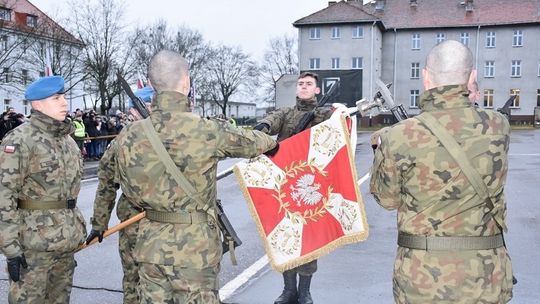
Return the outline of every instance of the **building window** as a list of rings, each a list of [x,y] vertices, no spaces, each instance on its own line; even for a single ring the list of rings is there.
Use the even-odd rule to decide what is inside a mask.
[[[416,62],[412,63],[411,64],[411,79],[419,79],[420,77],[420,63]]]
[[[538,89],[537,92],[537,106],[540,107],[540,89]]]
[[[320,28],[311,28],[310,31],[310,39],[320,39]]]
[[[436,43],[438,44],[446,40],[445,34],[443,33],[437,33],[436,39]]]
[[[29,79],[28,76],[28,70],[24,69],[23,68],[21,75],[21,79],[23,84],[25,85],[27,84]]]
[[[511,69],[511,77],[521,77],[521,60],[512,60]]]
[[[332,69],[339,69],[340,67],[340,58],[332,58]]]
[[[466,46],[469,46],[470,37],[468,32],[462,32],[460,35],[460,42]]]
[[[3,7],[0,7],[0,19],[3,20],[7,21],[11,21],[11,10]]]
[[[363,38],[363,27],[361,26],[356,26],[353,30],[352,38],[356,38],[355,39],[359,38]]]
[[[314,70],[316,69],[320,69],[320,58],[312,58],[308,59],[311,61],[309,63],[310,69]]]
[[[352,60],[352,69],[362,69],[363,67],[363,58],[361,57],[353,57]]]
[[[410,108],[418,108],[418,102],[419,94],[420,96],[419,90],[410,90]]]
[[[340,28],[338,27],[332,27],[332,34],[331,38],[334,39],[339,39],[340,37]]]
[[[496,36],[495,32],[487,32],[486,35],[486,47],[489,48],[494,48],[496,45]]]
[[[511,107],[515,108],[519,108],[520,102],[520,89],[511,89],[510,92],[510,96],[514,96],[515,95],[516,97],[513,102],[511,106]]]
[[[3,79],[5,83],[7,83],[11,82],[11,72],[9,68],[3,68],[3,78],[5,79]]]
[[[27,15],[26,20],[26,25],[30,27],[37,27],[37,16],[31,15]]]
[[[486,78],[490,78],[494,77],[494,70],[495,68],[494,61],[486,61],[485,64],[484,73],[484,77]]]
[[[27,100],[23,100],[23,104],[24,114],[25,116],[29,114],[28,111],[28,104],[29,104]]]
[[[6,111],[7,112],[11,106],[10,107],[11,100],[9,99],[4,99],[4,111]]]
[[[2,50],[3,51],[7,51],[9,46],[8,45],[8,36],[6,35],[4,35],[0,37],[0,45],[1,43],[0,47]]]
[[[484,104],[483,104],[485,108],[493,108],[493,102],[494,90],[492,89],[485,89],[484,92]]]
[[[523,46],[523,31],[521,30],[514,30],[513,35],[512,46],[515,47],[519,47]]]
[[[421,46],[420,34],[418,33],[416,33],[412,35],[412,49],[415,50],[419,50]]]

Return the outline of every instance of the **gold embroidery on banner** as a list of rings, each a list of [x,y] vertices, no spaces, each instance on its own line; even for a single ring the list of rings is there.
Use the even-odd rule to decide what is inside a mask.
[[[247,163],[246,168],[242,171],[242,175],[243,179],[247,181],[251,185],[257,187],[262,187],[270,182],[271,176],[272,164],[266,158],[258,157],[252,160]]]
[[[343,144],[341,131],[329,125],[322,125],[314,130],[312,145],[313,149],[322,154],[326,156],[330,156],[335,155],[340,148]]]
[[[301,236],[298,230],[293,229],[289,227],[279,226],[269,239],[271,247],[282,253],[286,255],[292,255],[300,249],[301,243]]]

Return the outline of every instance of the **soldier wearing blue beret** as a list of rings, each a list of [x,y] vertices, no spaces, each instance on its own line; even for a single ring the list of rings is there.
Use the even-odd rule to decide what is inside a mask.
[[[60,76],[41,77],[29,85],[25,93],[25,98],[32,103],[32,115],[30,121],[14,129],[6,135],[0,146],[0,172],[2,179],[0,186],[0,251],[6,256],[10,281],[8,303],[69,303],[75,263],[74,252],[83,243],[86,236],[86,224],[80,211],[76,206],[76,200],[79,193],[82,170],[82,159],[76,143],[70,135],[74,130],[73,125],[65,119],[68,111],[67,103],[64,97],[64,79]]]

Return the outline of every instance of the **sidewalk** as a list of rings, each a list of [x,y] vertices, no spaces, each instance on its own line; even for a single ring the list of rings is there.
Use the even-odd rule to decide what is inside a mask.
[[[83,176],[82,178],[83,180],[97,177],[97,173],[99,162],[100,161],[96,161],[86,160],[84,162]]]

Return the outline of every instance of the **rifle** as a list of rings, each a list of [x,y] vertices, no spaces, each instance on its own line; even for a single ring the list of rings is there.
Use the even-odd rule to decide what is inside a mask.
[[[223,239],[222,243],[223,249],[223,253],[225,253],[231,249],[231,253],[235,247],[240,246],[242,242],[227,217],[224,211],[220,200],[216,200],[216,210],[218,225],[223,235]],[[117,76],[118,80],[123,89],[130,98],[132,99],[134,106],[143,118],[147,118],[150,114],[143,101],[133,93],[127,82],[125,80],[118,71]],[[237,264],[235,259],[234,254],[231,254],[231,258],[233,265]]]
[[[311,123],[314,118],[316,109],[325,105],[332,96],[339,86],[339,80],[332,84],[332,85],[328,92],[321,99],[313,110],[309,112],[304,114],[300,120],[297,126],[296,126],[292,135],[298,134],[299,133],[306,129],[309,124]]]
[[[502,108],[498,108],[497,110],[500,114],[501,112],[510,122],[511,116],[511,107],[517,95],[513,95],[507,100]]]
[[[120,71],[118,71],[117,74],[117,78],[122,88],[128,96],[132,101],[135,108],[139,113],[143,119],[149,117],[150,113],[147,108],[143,100],[134,94],[126,80],[121,76]]]

